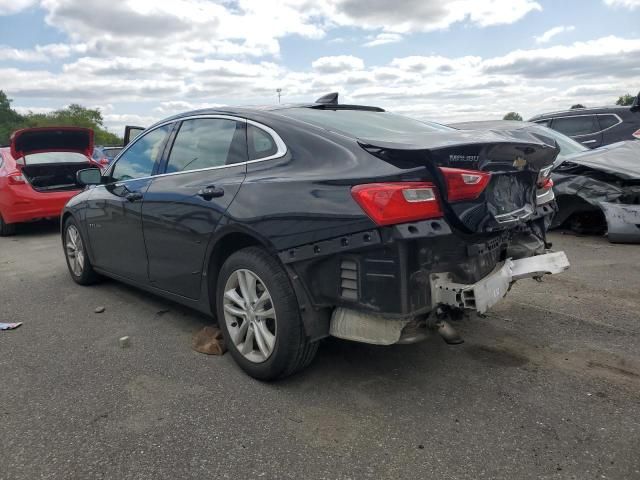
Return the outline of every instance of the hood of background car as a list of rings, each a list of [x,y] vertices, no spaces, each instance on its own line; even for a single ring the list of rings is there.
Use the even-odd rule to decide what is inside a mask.
[[[595,149],[579,153],[565,158],[564,161],[573,163],[618,176],[622,179],[629,180],[640,180],[640,141],[634,140],[615,143]]]
[[[89,157],[92,155],[94,146],[94,134],[92,129],[80,127],[44,127],[40,128],[30,128],[18,130],[11,135],[10,143],[11,155],[16,159],[24,157],[26,155],[45,152],[75,152],[84,154]]]

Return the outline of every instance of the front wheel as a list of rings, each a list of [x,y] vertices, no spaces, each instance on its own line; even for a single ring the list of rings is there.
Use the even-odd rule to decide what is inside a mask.
[[[63,229],[63,246],[68,269],[73,280],[80,285],[89,285],[97,282],[100,277],[94,270],[86,251],[86,247],[76,221],[71,217],[66,220]]]
[[[256,247],[249,247],[234,253],[223,264],[217,281],[216,306],[218,323],[224,334],[228,348],[234,359],[247,374],[261,380],[271,380],[288,376],[300,370],[309,364],[317,352],[317,342],[312,343],[306,338],[299,312],[297,300],[286,273],[278,261],[263,249]]]

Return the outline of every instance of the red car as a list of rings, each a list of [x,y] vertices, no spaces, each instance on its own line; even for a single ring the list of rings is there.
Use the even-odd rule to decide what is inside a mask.
[[[93,167],[99,168],[99,164],[90,159],[93,152],[93,131],[87,128],[73,127],[45,127],[23,129],[12,133],[10,147],[0,148],[0,237],[15,233],[15,224],[41,219],[58,217],[67,201],[80,191],[76,178],[76,171]]]

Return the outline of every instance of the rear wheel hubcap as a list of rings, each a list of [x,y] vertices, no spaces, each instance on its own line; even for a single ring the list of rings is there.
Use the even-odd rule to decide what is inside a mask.
[[[224,320],[232,342],[239,352],[248,360],[255,363],[260,363],[266,361],[274,351],[276,341],[277,329],[276,315],[271,295],[263,281],[254,273],[247,269],[240,269],[233,272],[229,277],[225,285],[223,302]]]
[[[70,268],[75,276],[81,276],[83,271],[85,258],[82,240],[78,230],[74,225],[70,225],[67,230],[66,237],[66,253]]]

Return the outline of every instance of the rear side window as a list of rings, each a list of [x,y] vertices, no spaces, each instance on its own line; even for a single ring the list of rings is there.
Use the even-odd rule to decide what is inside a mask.
[[[154,165],[164,146],[166,138],[173,125],[166,125],[153,130],[141,137],[135,139],[135,141],[118,160],[115,165],[111,175],[113,181],[121,181],[149,176],[152,174]]]
[[[534,122],[545,127],[550,127],[551,121],[551,119],[547,119],[543,120],[536,121]]]
[[[221,166],[246,161],[246,148],[244,124],[229,119],[196,119],[183,121],[172,148],[165,173],[172,173]]]
[[[591,115],[581,115],[583,116],[568,117],[554,118],[552,124],[552,128],[566,135],[571,136],[587,135],[601,130],[595,121],[595,116]]]
[[[600,130],[604,130],[613,126],[617,125],[620,121],[617,116],[610,114],[604,114],[602,115],[598,115],[598,119],[600,126]]]
[[[278,150],[275,142],[271,135],[265,131],[252,125],[248,125],[248,132],[249,160],[255,160],[265,158],[276,154]]]

